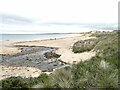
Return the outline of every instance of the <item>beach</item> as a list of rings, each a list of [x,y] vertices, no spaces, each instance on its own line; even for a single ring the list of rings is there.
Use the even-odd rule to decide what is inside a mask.
[[[1,55],[4,55],[1,61],[2,63],[2,74],[1,79],[11,76],[15,76],[17,75],[25,77],[29,77],[30,75],[34,76],[38,76],[38,73],[47,72],[51,72],[56,69],[62,67],[66,65],[69,65],[74,63],[78,63],[78,62],[87,60],[91,58],[96,55],[96,53],[92,51],[89,51],[81,53],[73,53],[72,51],[72,47],[75,42],[82,40],[90,39],[96,37],[90,37],[90,34],[72,34],[72,35],[68,37],[49,39],[43,40],[25,41],[12,42],[4,43],[0,46],[1,47],[0,52]],[[47,52],[52,52],[57,53],[55,54],[60,56],[58,57],[53,57],[49,58],[45,57],[45,53],[49,53]],[[19,73],[22,72],[24,72],[22,74],[18,74],[18,68],[20,68]],[[31,70],[35,70],[36,71],[31,71]],[[27,70],[27,72],[24,71],[25,70]],[[31,68],[30,70],[28,69]],[[37,73],[32,73],[35,72]],[[23,71],[21,70],[23,69]],[[17,69],[14,69],[15,68]]]
[[[46,40],[38,41],[24,42],[17,42],[13,43],[13,45],[22,46],[43,46],[47,47],[58,48],[58,50],[56,50],[56,53],[61,55],[60,59],[65,62],[68,63],[72,64],[74,62],[78,62],[82,60],[83,61],[89,59],[96,54],[94,53],[96,52],[90,52],[92,51],[88,52],[85,52],[78,54],[73,53],[72,51],[72,47],[74,43],[80,40],[85,40],[93,38],[96,38],[94,37],[90,37],[90,34],[82,35],[81,33],[78,37],[78,34],[77,36],[73,36],[64,38],[56,39]]]

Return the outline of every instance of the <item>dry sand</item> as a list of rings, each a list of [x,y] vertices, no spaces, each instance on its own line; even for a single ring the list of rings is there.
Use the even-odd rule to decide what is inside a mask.
[[[22,51],[21,50],[17,48],[10,47],[2,46],[2,48],[0,50],[0,54],[6,54],[13,55],[18,53]],[[1,46],[0,45],[0,47],[1,47]]]
[[[15,42],[6,42],[4,43],[0,43],[0,54],[6,54],[13,55],[18,53],[22,51],[21,50],[17,48],[13,47],[12,46],[11,44]]]
[[[31,67],[19,67],[5,66],[0,66],[1,70],[0,68],[0,80],[4,79],[5,78],[12,77],[10,76],[15,76],[28,77],[38,77],[40,75],[41,71],[41,70]]]

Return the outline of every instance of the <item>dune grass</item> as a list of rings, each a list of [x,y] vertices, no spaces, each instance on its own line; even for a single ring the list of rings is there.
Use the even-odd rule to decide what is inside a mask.
[[[80,53],[85,51],[89,51],[93,49],[98,42],[98,40],[96,39],[87,39],[89,40],[84,40],[76,42],[73,46],[73,52],[76,53]]]

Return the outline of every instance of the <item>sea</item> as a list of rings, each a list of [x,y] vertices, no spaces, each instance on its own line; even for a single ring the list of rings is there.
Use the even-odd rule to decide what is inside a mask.
[[[14,41],[27,41],[40,40],[50,39],[61,38],[68,37],[72,35],[69,33],[47,33],[49,34],[46,33],[44,34],[0,34],[0,42]]]
[[[90,26],[84,26],[88,28],[81,28],[79,27],[76,33],[74,29],[74,31],[71,32],[73,33],[47,33],[33,34],[17,34],[19,33],[15,34],[0,34],[0,42],[15,41],[27,41],[40,40],[51,39],[58,38],[62,38],[67,37],[72,35],[70,34],[79,33],[86,32],[96,30],[98,30],[103,31],[101,30],[106,31],[118,30],[116,29],[118,28],[111,27],[107,28],[109,27],[106,27],[106,25],[102,25],[102,27],[101,27],[98,25],[94,25],[94,27],[89,25]]]
[[[65,25],[67,26],[62,25],[62,26],[60,25],[55,28],[56,31],[58,32],[59,30],[59,29],[63,31],[60,31],[60,33],[49,33],[50,32],[46,33],[38,33],[34,31],[34,33],[37,33],[35,34],[27,34],[29,33],[25,34],[27,33],[20,34],[22,33],[13,34],[15,33],[7,34],[3,33],[5,32],[0,33],[0,42],[15,41],[28,41],[39,40],[52,39],[57,38],[61,38],[66,37],[71,35],[69,34],[75,33],[79,33],[91,31],[96,30],[96,29],[101,31],[102,30],[108,31],[111,30],[109,31],[114,30],[118,30],[116,29],[118,28],[113,26],[117,24],[109,24],[111,25],[105,24],[87,24],[83,25],[85,24],[81,25],[83,24],[78,25],[74,24],[76,25],[72,24],[74,25]],[[3,29],[2,31],[4,31]],[[58,28],[58,31],[57,30]],[[62,33],[63,32],[65,33]]]

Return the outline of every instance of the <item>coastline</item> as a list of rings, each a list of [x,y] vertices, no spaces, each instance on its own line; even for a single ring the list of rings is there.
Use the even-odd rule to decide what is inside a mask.
[[[94,38],[96,37],[90,37],[91,34],[84,34],[86,35],[82,34],[77,35],[79,34],[75,35],[77,34],[74,35],[70,37],[60,38],[41,40],[30,41],[22,42],[15,42],[10,45],[21,46],[42,46],[54,48],[58,48],[56,51],[57,54],[61,55],[60,60],[61,58],[61,61],[71,64],[74,62],[78,62],[82,60],[83,61],[89,59],[94,56],[95,56],[95,52],[89,51],[91,52],[85,52],[78,54],[73,53],[72,51],[72,47],[74,43],[80,40],[84,40]],[[86,56],[88,57],[83,57]]]
[[[78,62],[87,60],[91,58],[96,55],[96,53],[92,51],[80,53],[78,54],[73,53],[72,50],[72,45],[76,42],[80,40],[84,40],[94,38],[96,37],[90,37],[90,34],[78,34],[76,35],[76,34],[68,37],[62,38],[49,39],[43,40],[26,41],[22,42],[12,42],[6,43],[0,46],[2,47],[0,54],[5,55],[11,56],[11,55],[15,56],[13,55],[18,55],[23,52],[22,51],[20,48],[17,48],[21,46],[30,47],[39,47],[54,48],[58,48],[55,51],[56,55],[57,54],[61,56],[57,59],[57,61],[60,60],[60,61],[65,63],[67,64],[71,64],[76,63]],[[18,67],[12,66],[13,67],[5,65],[4,65],[2,69],[2,70],[4,69],[5,70],[9,70],[7,71],[2,71],[3,75],[2,73],[3,77],[1,79],[4,77],[5,78],[7,74],[6,73],[6,72],[10,73],[7,75],[15,76],[18,72],[20,70],[16,70],[15,72],[14,68],[20,68],[22,70],[20,71],[21,73],[23,68],[24,69],[25,66],[16,66]],[[19,74],[20,76],[24,76],[28,77],[32,74],[33,75],[31,76],[36,76],[39,74],[43,72],[39,69],[35,67],[30,66],[31,69],[29,70],[29,66],[27,69],[28,70],[30,71],[24,72],[24,74]],[[37,72],[33,74],[34,73],[30,70],[34,70]],[[45,71],[45,73],[49,73],[51,72]],[[31,55],[27,55],[31,57],[32,54],[29,54]],[[12,60],[11,58],[9,61],[8,59],[8,62]],[[57,69],[57,66],[55,69],[54,67],[54,70]],[[24,58],[23,56],[23,62],[24,60],[25,56]],[[62,67],[61,65],[60,67],[58,67],[59,68]],[[14,72],[14,74],[11,73]],[[37,55],[36,53],[35,55]],[[48,60],[47,62],[49,62]],[[36,75],[36,73],[38,74]],[[56,60],[55,61],[56,63]]]
[[[13,41],[15,40],[10,40],[2,42],[0,42],[0,54],[6,54],[13,55],[21,52],[21,50],[17,49],[19,48],[14,47],[14,43],[20,43],[33,42],[45,41],[49,41],[58,39],[62,39],[71,37],[83,35],[78,33],[75,34],[71,33],[73,34],[69,34],[63,37],[53,38],[46,39],[34,40],[35,39],[31,40],[27,40],[27,41],[23,39],[21,40],[17,40]],[[29,45],[28,44],[28,46],[29,46]]]

